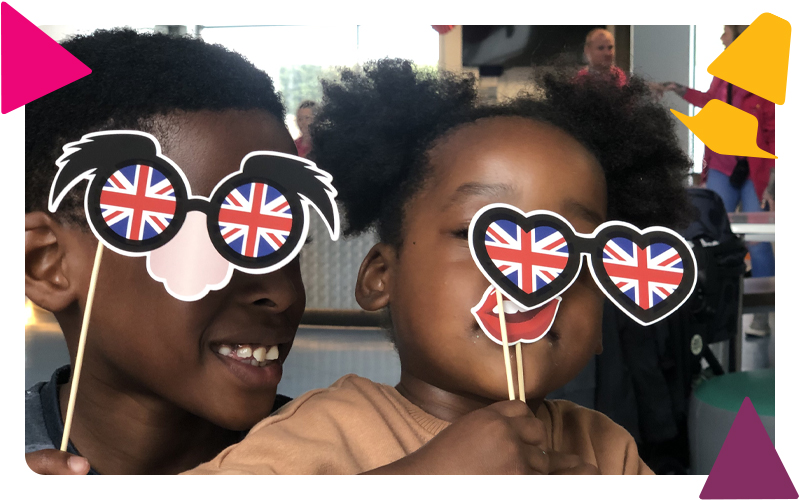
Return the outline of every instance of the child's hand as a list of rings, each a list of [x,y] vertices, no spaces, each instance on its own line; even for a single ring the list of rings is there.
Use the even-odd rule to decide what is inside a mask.
[[[38,474],[47,475],[78,475],[87,474],[90,468],[89,463],[85,458],[55,449],[46,449],[25,454],[25,458],[29,468]]]
[[[499,402],[472,412],[460,418],[417,451],[398,461],[370,472],[377,474],[549,474],[551,450],[545,453],[543,449],[546,445],[546,429],[525,404],[518,400]]]
[[[547,452],[550,456],[550,475],[598,475],[599,471],[596,466],[583,462],[581,458],[576,455],[571,455],[560,452],[550,450]]]

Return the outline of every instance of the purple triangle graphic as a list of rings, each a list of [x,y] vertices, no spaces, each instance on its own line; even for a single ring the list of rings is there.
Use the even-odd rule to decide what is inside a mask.
[[[0,5],[0,39],[2,43],[0,68],[2,69],[2,83],[0,111],[4,114],[92,73],[90,69],[5,2]]]
[[[798,494],[775,449],[750,399],[745,397],[700,495],[700,499],[798,499]]]

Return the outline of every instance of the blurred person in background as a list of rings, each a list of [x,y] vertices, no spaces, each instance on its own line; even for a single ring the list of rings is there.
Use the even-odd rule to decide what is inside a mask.
[[[749,157],[741,157],[719,154],[706,147],[703,161],[702,178],[705,186],[719,194],[723,200],[727,212],[734,212],[740,205],[743,212],[757,212],[766,208],[763,199],[774,168],[774,159]],[[775,105],[770,101],[714,76],[708,91],[702,92],[674,82],[661,83],[662,90],[674,92],[692,105],[702,107],[714,98],[723,101],[756,117],[759,125],[756,139],[758,147],[773,154],[775,150]],[[768,241],[749,244],[753,277],[774,276],[774,255],[772,246]],[[770,333],[767,313],[757,313],[749,328],[744,329],[748,335],[764,336]],[[725,49],[746,29],[748,25],[726,25],[720,39]],[[771,196],[774,201],[774,179]]]
[[[294,141],[298,151],[298,155],[304,158],[308,157],[311,150],[311,139],[309,131],[309,127],[314,119],[315,110],[317,103],[312,100],[305,100],[300,103],[296,113],[296,123],[300,131],[300,136]]]
[[[601,75],[617,81],[620,86],[627,84],[627,76],[624,71],[615,65],[615,40],[613,34],[608,30],[601,28],[596,28],[587,33],[584,49],[584,55],[588,65],[579,71],[576,78],[580,79],[590,74],[597,75]]]

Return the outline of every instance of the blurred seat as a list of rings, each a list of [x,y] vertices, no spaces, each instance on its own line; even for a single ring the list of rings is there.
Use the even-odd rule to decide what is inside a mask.
[[[689,434],[691,461],[691,473],[705,475],[709,474],[724,443],[729,431],[745,397],[750,398],[771,440],[775,445],[775,368],[770,369],[731,373],[712,378],[701,383],[695,390],[690,401],[688,429]]]

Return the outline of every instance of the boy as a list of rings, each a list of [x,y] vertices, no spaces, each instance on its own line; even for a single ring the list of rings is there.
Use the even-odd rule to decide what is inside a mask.
[[[38,305],[54,313],[65,335],[72,365],[57,370],[50,381],[26,390],[26,453],[48,448],[59,448],[82,317],[97,240],[87,227],[83,205],[85,183],[73,188],[54,214],[47,211],[47,198],[63,146],[90,132],[114,129],[142,130],[157,137],[165,154],[183,168],[193,193],[206,196],[221,178],[237,170],[244,155],[257,149],[296,155],[292,139],[284,125],[284,108],[268,76],[237,54],[195,39],[138,34],[130,30],[113,30],[73,38],[62,45],[93,70],[92,74],[26,105],[26,296]],[[208,459],[229,444],[237,442],[250,427],[286,400],[275,396],[282,363],[288,353],[304,309],[305,294],[297,259],[278,271],[260,276],[235,272],[228,286],[195,302],[179,302],[147,274],[144,258],[126,257],[107,250],[101,263],[68,451],[88,457],[95,473],[177,473]],[[279,346],[276,375],[254,383],[231,371],[215,348],[222,343],[252,348]],[[64,473],[65,454],[30,456],[34,469],[52,465]],[[68,462],[80,473],[89,467],[76,456]]]

